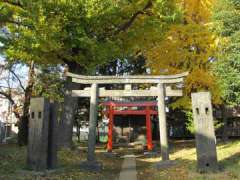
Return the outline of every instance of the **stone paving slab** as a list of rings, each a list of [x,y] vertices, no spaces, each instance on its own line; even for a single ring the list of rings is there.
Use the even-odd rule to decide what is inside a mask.
[[[136,162],[135,156],[133,155],[126,155],[124,158],[124,160],[122,165],[122,169],[120,173],[119,180],[137,180]]]
[[[101,162],[93,161],[83,161],[82,163],[81,161],[80,168],[80,169],[92,172],[98,172],[102,171],[103,167],[103,164]]]

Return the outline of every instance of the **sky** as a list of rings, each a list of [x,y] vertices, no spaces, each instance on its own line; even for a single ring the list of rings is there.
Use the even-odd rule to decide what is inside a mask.
[[[0,54],[0,62],[4,61],[4,59]]]
[[[27,81],[27,78],[28,70],[27,66],[21,65],[16,65],[14,73],[15,72],[21,80],[23,85],[25,85]],[[6,71],[2,71],[2,72],[0,71],[1,75],[0,73],[0,86],[8,86],[7,84],[6,77],[8,76],[8,72]],[[0,65],[6,64],[5,63],[5,59],[3,55],[1,53],[0,56]],[[5,28],[1,28],[0,31],[0,36],[5,36],[6,32],[5,33],[6,29]],[[20,85],[14,81],[11,83],[11,87],[14,88],[16,88]],[[4,46],[5,45],[0,42],[0,47]]]
[[[22,65],[16,65],[15,67],[15,71],[13,71],[17,74],[21,81],[23,85],[26,85],[27,81],[28,68],[26,66]],[[8,71],[2,71],[2,72],[0,71],[1,75],[0,73],[0,86],[7,87],[8,87],[7,80],[6,82],[8,75]],[[15,88],[19,87],[19,83],[15,80],[16,81],[9,81],[12,83],[10,83],[11,88]],[[5,60],[3,56],[0,55],[0,64],[5,64]]]

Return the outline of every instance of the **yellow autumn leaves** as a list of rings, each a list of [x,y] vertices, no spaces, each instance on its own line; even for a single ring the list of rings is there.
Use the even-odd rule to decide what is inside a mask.
[[[216,79],[211,72],[212,63],[215,59],[216,47],[218,39],[216,37],[210,30],[210,22],[214,0],[178,0],[178,5],[182,11],[182,22],[171,26],[165,35],[163,40],[156,43],[144,52],[147,60],[147,64],[152,70],[152,74],[172,74],[187,71],[190,73],[185,82],[185,91],[188,96],[192,91],[209,90],[213,93],[213,99],[216,104],[220,103],[220,93],[218,88]]]

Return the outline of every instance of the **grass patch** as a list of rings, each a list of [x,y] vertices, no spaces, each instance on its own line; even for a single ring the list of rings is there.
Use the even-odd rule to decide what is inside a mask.
[[[52,173],[42,176],[38,175],[24,174],[20,171],[26,167],[26,147],[19,147],[13,144],[9,144],[7,145],[0,145],[0,180],[56,180],[111,180],[118,179],[123,159],[119,157],[125,154],[131,154],[142,155],[142,150],[129,148],[120,148],[113,150],[120,155],[117,157],[108,158],[104,156],[105,148],[103,145],[97,145],[96,152],[97,159],[103,163],[103,171],[98,173],[92,173],[81,170],[79,165],[82,161],[86,160],[87,152],[86,144],[77,144],[73,150],[61,150],[58,154],[58,169]],[[172,142],[170,160],[176,160],[177,164],[170,168],[162,170],[156,170],[154,166],[155,163],[161,160],[161,158],[145,158],[141,156],[137,158],[137,175],[139,180],[156,180],[160,179],[167,180],[183,180],[187,179],[198,180],[217,180],[222,179],[227,180],[236,179],[240,179],[240,140],[227,143],[218,143],[217,149],[219,164],[225,169],[221,172],[213,174],[201,174],[196,172],[196,151],[194,146],[194,142]]]
[[[77,146],[74,150],[70,150],[65,149],[58,152],[58,168],[54,172],[43,175],[37,175],[26,173],[21,171],[26,167],[26,147],[19,147],[13,144],[12,145],[8,144],[9,145],[0,145],[0,180],[30,180],[34,179],[39,180],[83,180],[98,180],[115,179],[119,174],[121,169],[122,159],[118,158],[108,158],[104,156],[104,151],[103,147],[97,147],[96,153],[97,159],[103,163],[103,171],[98,173],[93,173],[81,170],[80,165],[81,161],[85,161],[87,156],[86,151],[86,147],[78,148]]]
[[[193,143],[175,143],[171,151],[170,160],[177,160],[177,165],[167,169],[161,170],[157,170],[153,167],[155,163],[161,160],[161,158],[138,158],[137,161],[138,179],[143,180],[149,180],[154,179],[159,180],[163,179],[164,180],[176,180],[174,179],[183,180],[207,180],[216,180],[223,179],[225,180],[240,179],[240,140],[234,141],[226,143],[226,144],[222,143],[218,144],[217,148],[217,152],[219,163],[219,165],[223,167],[223,170],[217,173],[201,174],[196,171],[196,151]]]

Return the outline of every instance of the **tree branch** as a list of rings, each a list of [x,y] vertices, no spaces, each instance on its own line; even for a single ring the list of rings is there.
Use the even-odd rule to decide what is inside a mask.
[[[0,88],[9,89],[9,87],[0,85]],[[13,87],[12,89],[14,89]]]
[[[7,92],[0,91],[0,95],[1,95],[8,99],[13,106],[15,103],[15,102],[12,98],[11,94],[5,93]]]
[[[16,73],[10,68],[9,70],[14,76],[18,81],[21,88],[25,93],[26,90],[23,85],[22,82]]]
[[[4,23],[8,23],[18,25],[18,26],[29,27],[29,26],[23,24],[23,23],[13,20],[9,19],[9,20],[4,21]]]
[[[11,68],[12,67],[8,67],[8,69],[6,66],[2,65],[0,65],[0,68],[6,70],[10,71],[17,80],[18,81],[21,88],[25,93],[26,90],[23,85],[22,82],[18,76]]]
[[[16,118],[19,119],[21,118],[21,116],[18,110],[18,107],[13,99],[12,100],[11,94],[10,94],[0,91],[0,95],[1,95],[8,99],[10,103],[11,103],[13,108],[13,112]]]
[[[148,2],[143,9],[136,12],[135,12],[129,20],[118,27],[118,28],[114,33],[114,35],[116,35],[121,32],[124,31],[126,31],[134,22],[139,15],[144,14],[147,12],[145,11],[151,8],[152,8],[153,5],[152,0],[149,0]]]
[[[22,8],[23,8],[23,6],[19,0],[14,2],[10,0],[1,0],[2,2],[10,5],[15,6]]]

